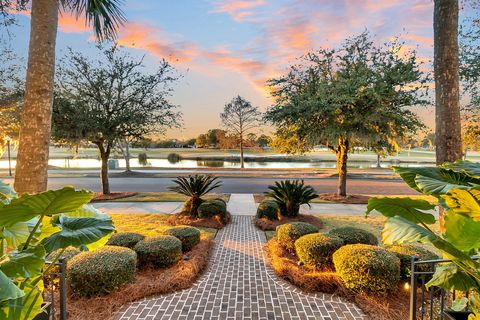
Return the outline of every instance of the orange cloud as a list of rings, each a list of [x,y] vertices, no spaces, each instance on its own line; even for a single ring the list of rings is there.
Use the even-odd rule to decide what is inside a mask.
[[[265,0],[229,0],[222,2],[217,2],[216,4],[217,8],[209,12],[214,13],[226,13],[233,17],[233,19],[237,21],[241,21],[255,13],[250,9],[264,5],[266,3]]]
[[[78,18],[70,13],[62,12],[59,16],[58,22],[59,28],[61,32],[72,33],[84,33],[92,30],[89,28],[84,17],[83,16],[79,16]]]
[[[408,40],[409,40],[429,46],[433,46],[433,37],[429,36],[409,35],[405,35],[404,38]]]

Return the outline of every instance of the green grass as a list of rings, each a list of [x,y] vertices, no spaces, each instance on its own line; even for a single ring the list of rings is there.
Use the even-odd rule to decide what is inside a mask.
[[[113,220],[117,232],[134,232],[148,236],[153,236],[161,234],[165,230],[171,227],[167,222],[169,214],[110,214]],[[202,233],[214,238],[215,238],[218,229],[197,227]]]
[[[437,198],[433,197],[433,196],[417,194],[418,195],[368,195],[366,196],[373,197],[396,197],[403,198],[407,197],[415,199],[422,199],[428,201],[432,203],[436,203],[438,201]],[[259,203],[263,201],[266,197],[262,194],[254,194],[254,199],[256,203]],[[316,198],[311,201],[311,203],[337,203],[335,202]]]
[[[110,200],[110,202],[184,202],[187,198],[186,196],[173,192],[142,192],[132,196],[128,197],[114,200]],[[230,197],[230,194],[211,193],[205,196],[204,199],[223,198],[227,203]]]

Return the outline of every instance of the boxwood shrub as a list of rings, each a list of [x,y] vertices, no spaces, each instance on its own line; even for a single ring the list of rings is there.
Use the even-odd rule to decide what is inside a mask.
[[[201,218],[209,218],[214,216],[217,215],[225,216],[226,214],[226,205],[224,201],[222,200],[217,199],[213,200],[209,200],[202,203],[198,208],[198,216]]]
[[[107,245],[118,246],[130,248],[133,248],[137,243],[145,238],[146,237],[142,235],[137,233],[131,232],[121,232],[115,234],[111,236],[107,243]]]
[[[335,236],[319,233],[312,233],[303,236],[295,241],[295,251],[300,261],[306,265],[314,268],[321,269],[332,267],[332,254],[343,245],[343,240],[340,238]]]
[[[278,219],[279,211],[279,207],[277,203],[275,201],[271,200],[264,200],[264,201],[260,203],[257,209],[256,216],[256,217],[260,219],[262,218],[266,218],[270,220],[276,220]]]
[[[361,244],[378,245],[378,240],[376,236],[370,232],[359,228],[351,227],[338,227],[340,228],[335,228],[330,231],[329,234],[335,236],[339,237],[344,240],[344,244]]]
[[[168,235],[161,235],[153,237],[148,237],[136,244],[134,249],[138,256],[138,264],[143,267],[150,265],[157,268],[162,268],[170,266],[179,261],[182,257],[182,242],[176,237]]]
[[[173,236],[177,238],[181,241],[182,245],[182,251],[185,252],[190,251],[194,246],[200,242],[200,237],[201,233],[199,229],[193,227],[187,226],[179,226],[173,227],[168,229],[163,232],[163,234]]]
[[[116,246],[104,246],[94,251],[81,253],[73,257],[67,264],[67,276],[69,284],[73,292],[78,295],[87,297],[107,294],[117,288],[133,279],[136,269],[136,254],[132,249]]]
[[[386,248],[389,251],[395,254],[400,259],[401,277],[403,279],[409,279],[411,274],[411,265],[412,257],[416,257],[420,260],[433,260],[441,258],[434,253],[426,249],[414,244],[394,244],[396,245],[391,245]],[[418,267],[418,271],[424,272],[428,272],[433,271],[433,265],[419,264]]]
[[[301,237],[305,235],[313,233],[317,233],[319,230],[317,227],[311,224],[303,222],[292,222],[294,223],[289,223],[281,225],[277,228],[277,241],[286,248],[290,250],[294,250],[295,241]]]
[[[336,271],[343,281],[346,287],[359,292],[387,292],[395,288],[400,278],[400,260],[396,255],[383,248],[377,246],[362,244],[344,245],[333,254],[333,260]]]

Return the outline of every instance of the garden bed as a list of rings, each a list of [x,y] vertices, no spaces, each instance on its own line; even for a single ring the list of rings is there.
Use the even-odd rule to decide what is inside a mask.
[[[276,240],[276,238],[272,238],[266,245],[266,250],[270,265],[277,275],[303,290],[309,292],[321,292],[336,295],[356,304],[372,319],[378,319],[401,320],[408,319],[409,293],[399,285],[398,289],[386,294],[373,294],[357,293],[346,288],[339,277],[335,272],[331,271],[322,272],[300,265],[296,255],[284,249]]]
[[[138,194],[137,192],[113,192],[109,194],[105,194],[96,192],[91,202],[95,202],[114,201],[124,199],[132,198]]]
[[[297,222],[304,222],[309,223],[321,229],[323,226],[322,220],[317,217],[310,215],[306,215],[300,214],[296,217],[283,217],[279,220],[270,220],[266,218],[255,218],[254,221],[255,226],[264,231],[275,231],[278,226],[286,223]]]
[[[189,225],[189,226],[205,228],[221,229],[227,225],[231,220],[231,216],[228,211],[225,217],[219,216],[221,215],[216,215],[210,218],[192,218],[188,212],[180,212],[169,216],[167,222],[172,225]]]
[[[150,268],[137,271],[133,281],[112,292],[106,296],[102,296],[89,298],[76,298],[69,294],[68,300],[68,318],[73,320],[94,319],[113,319],[116,313],[126,304],[152,296],[174,292],[191,287],[201,274],[207,267],[210,254],[214,244],[214,242],[209,235],[203,234],[200,242],[190,251],[186,253],[188,260],[182,260],[171,267],[166,269],[154,269]]]
[[[173,192],[127,192],[123,193],[113,193],[110,195],[117,194],[126,194],[123,196],[109,198],[108,195],[98,194],[98,200],[97,199],[97,195],[94,201],[101,201],[124,202],[183,202],[187,200],[187,197],[177,193]],[[230,194],[216,193],[212,193],[203,197],[207,200],[211,199],[220,198],[226,202],[230,199]]]

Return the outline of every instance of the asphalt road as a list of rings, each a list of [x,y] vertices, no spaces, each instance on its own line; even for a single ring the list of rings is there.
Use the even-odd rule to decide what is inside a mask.
[[[412,194],[416,193],[400,180],[372,179],[360,179],[351,179],[347,181],[347,192],[357,194],[374,194],[389,195]],[[149,178],[127,177],[110,177],[110,185],[112,192],[119,191],[150,192],[166,191],[167,187],[172,185],[171,178]],[[226,177],[221,179],[223,186],[217,190],[220,192],[231,193],[261,193],[267,190],[267,186],[272,184],[279,179],[271,178],[249,178]],[[82,188],[94,191],[101,191],[100,179],[97,177],[50,177],[48,187],[52,189],[60,188],[66,185],[72,185],[78,188]],[[312,179],[305,179],[305,183],[314,187],[318,193],[325,193],[336,192],[337,179],[327,178],[314,178]]]

